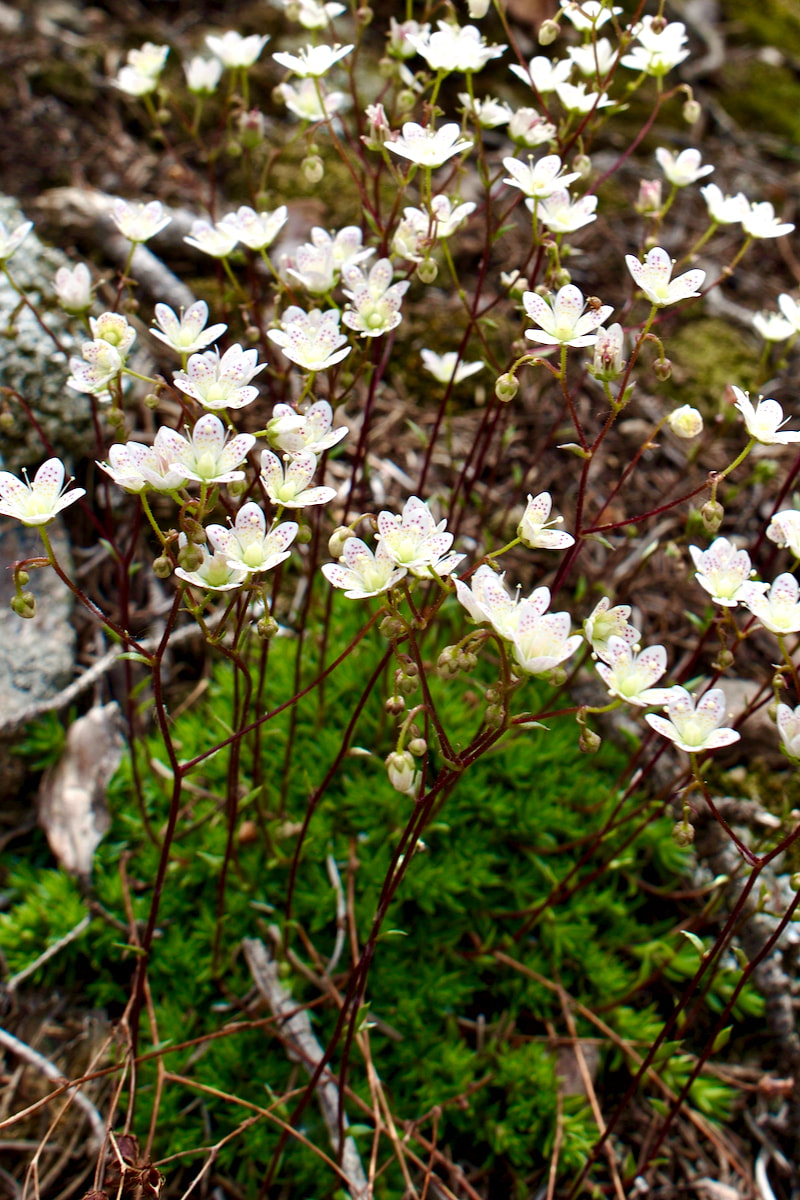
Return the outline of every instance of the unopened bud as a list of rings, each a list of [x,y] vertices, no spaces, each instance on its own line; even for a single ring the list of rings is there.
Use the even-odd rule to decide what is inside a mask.
[[[694,827],[687,821],[680,821],[673,826],[672,835],[674,842],[681,847],[687,847],[693,843],[695,835]]]
[[[598,752],[602,743],[601,737],[594,731],[586,727],[581,730],[578,743],[579,749],[583,754],[593,754]]]
[[[590,157],[585,154],[577,154],[572,163],[572,169],[580,175],[581,179],[587,179],[591,173],[592,167],[592,163]]]
[[[30,582],[30,576],[29,572],[23,569],[19,569],[14,573],[15,583],[18,588],[23,588]]]
[[[159,407],[160,400],[158,395],[154,393],[148,393],[144,398],[144,403],[147,408],[151,410],[155,410]]]
[[[672,363],[668,358],[664,357],[656,360],[653,368],[655,374],[659,381],[664,382],[670,378],[672,373]]]
[[[239,130],[242,146],[247,149],[256,149],[264,139],[266,128],[264,115],[256,108],[246,112],[241,113],[239,119]]]
[[[111,428],[118,430],[124,426],[125,416],[123,412],[118,408],[112,407],[106,411],[106,421]]]
[[[407,751],[394,751],[388,755],[385,761],[389,781],[393,788],[403,794],[409,793],[414,787],[416,772],[413,756]]]
[[[256,625],[256,630],[258,637],[262,640],[267,641],[275,637],[278,633],[280,628],[278,623],[274,617],[270,615],[265,615],[259,619]]]
[[[204,545],[207,539],[206,531],[200,522],[190,517],[184,517],[182,524],[182,528],[189,542],[198,545]]]
[[[34,617],[36,612],[36,602],[33,593],[29,592],[23,592],[14,595],[11,600],[11,609],[20,617],[26,619],[30,619]]]
[[[190,542],[179,549],[177,557],[179,566],[184,570],[188,572],[196,571],[203,562],[203,552],[198,546]]]
[[[379,625],[379,631],[385,637],[390,639],[400,637],[405,631],[405,627],[402,621],[391,614],[387,614],[381,621]]]
[[[570,272],[566,268],[562,267],[556,272],[554,279],[555,288],[560,289],[571,284],[572,277]]]
[[[514,374],[507,372],[500,376],[497,380],[495,386],[495,395],[500,402],[504,403],[508,403],[514,399],[518,392],[519,388],[519,382]]]
[[[453,678],[459,674],[460,668],[459,660],[460,656],[457,647],[449,646],[443,649],[439,655],[437,661],[437,672],[441,678],[446,679]]]
[[[410,740],[408,744],[408,749],[411,754],[416,757],[423,757],[427,751],[428,747],[427,741],[421,736]]]
[[[796,872],[790,875],[789,881],[791,888],[796,891],[800,890],[800,872]]]
[[[310,543],[313,537],[313,533],[310,526],[301,524],[298,529],[294,541],[296,545],[305,545]]]
[[[7,410],[4,410],[0,415],[0,428],[2,431],[7,432],[13,429],[15,423],[13,414]]]
[[[396,716],[400,715],[405,711],[406,705],[405,698],[399,694],[394,694],[387,699],[385,703],[385,711],[390,715]]]
[[[356,20],[361,27],[366,27],[372,22],[374,15],[373,11],[369,6],[363,5],[356,10]]]
[[[315,184],[321,181],[324,176],[324,165],[320,155],[309,155],[301,161],[301,168],[305,181],[310,184]]]
[[[416,95],[412,89],[407,88],[402,90],[398,93],[396,101],[399,112],[407,112],[413,109],[416,103]]]
[[[734,656],[730,650],[725,649],[721,649],[718,654],[713,664],[714,669],[720,672],[730,668],[734,662]]]
[[[682,114],[685,121],[691,125],[695,124],[699,119],[702,113],[702,109],[700,104],[696,99],[692,98],[687,100],[684,104],[682,110]]]
[[[557,21],[550,19],[546,19],[540,26],[538,33],[538,41],[540,45],[544,46],[552,44],[559,35],[559,27]]]
[[[705,531],[712,535],[717,533],[724,519],[724,509],[718,501],[713,500],[709,500],[701,508],[701,517]]]
[[[246,478],[241,480],[232,480],[226,484],[228,493],[231,499],[237,499],[244,495],[248,488],[248,484]]]
[[[689,405],[684,405],[672,412],[668,418],[668,423],[671,430],[678,437],[688,439],[698,436],[703,431],[703,418],[698,410]]]
[[[505,715],[501,705],[489,705],[484,715],[484,723],[487,728],[491,730],[496,730],[502,727]]]
[[[242,147],[238,141],[232,139],[227,143],[226,150],[227,156],[233,159],[237,159],[242,156],[243,152]]]
[[[355,535],[351,528],[344,526],[339,526],[332,534],[329,539],[328,546],[329,553],[333,558],[338,559],[343,555],[345,543]]]
[[[395,673],[395,688],[397,693],[408,696],[413,694],[417,689],[419,685],[419,681],[417,677],[412,675],[406,674],[402,669],[398,669]]]
[[[153,560],[153,572],[158,579],[168,579],[172,573],[172,563],[169,557],[162,555]]]
[[[419,263],[416,269],[416,273],[421,282],[427,284],[431,284],[436,280],[438,273],[438,267],[436,263],[433,259],[428,258]]]
[[[660,179],[654,180],[641,180],[637,199],[634,205],[635,211],[643,215],[655,215],[661,210],[662,202],[662,183]]]
[[[487,14],[489,7],[489,0],[468,0],[468,14],[471,19],[481,19]]]
[[[654,16],[651,21],[649,32],[658,35],[664,32],[668,23],[663,16]]]

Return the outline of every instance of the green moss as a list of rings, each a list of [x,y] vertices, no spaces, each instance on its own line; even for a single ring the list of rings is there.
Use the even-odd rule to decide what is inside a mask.
[[[688,403],[698,408],[707,419],[720,412],[726,387],[733,383],[748,386],[758,365],[758,351],[754,340],[748,341],[739,330],[723,319],[698,316],[670,334],[667,344],[668,353],[673,365],[672,377],[662,388],[663,394],[678,403]]]

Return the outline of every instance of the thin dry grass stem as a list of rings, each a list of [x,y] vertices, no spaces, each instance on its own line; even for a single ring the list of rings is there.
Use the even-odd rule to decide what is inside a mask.
[[[556,1120],[553,1145],[548,1170],[546,1200],[554,1200],[558,1173],[558,1166],[564,1130],[563,1111],[563,1096],[560,1088],[556,1096]]]
[[[557,993],[566,1025],[572,1040],[572,1045],[582,1082],[596,1123],[601,1136],[605,1135],[606,1127],[589,1069],[584,1056],[571,1010],[571,1001],[561,987],[557,984]],[[627,1200],[618,1169],[614,1148],[609,1139],[605,1139],[604,1148],[617,1200]]]
[[[218,1156],[220,1150],[241,1135],[249,1128],[262,1119],[259,1115],[255,1115],[245,1119],[237,1128],[226,1135],[206,1151],[208,1157],[197,1174],[182,1194],[179,1200],[186,1200],[203,1180]]]
[[[52,1123],[51,1128],[55,1128],[67,1108],[73,1104],[82,1112],[88,1121],[92,1132],[91,1142],[97,1146],[102,1145],[105,1137],[105,1122],[95,1106],[79,1089],[79,1083],[65,1080],[62,1072],[45,1056],[5,1030],[0,1027],[0,1045],[38,1070],[48,1079],[61,1085],[57,1092],[29,1107],[28,1111],[40,1108],[64,1092],[72,1092]],[[0,1127],[13,1123],[20,1116],[16,1113],[13,1118],[6,1119]]]

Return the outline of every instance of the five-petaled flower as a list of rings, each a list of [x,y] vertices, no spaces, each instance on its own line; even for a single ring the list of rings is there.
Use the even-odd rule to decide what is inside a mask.
[[[33,228],[33,221],[26,221],[18,225],[15,229],[8,231],[4,223],[0,220],[0,263],[4,262],[12,256]]]
[[[664,709],[668,718],[646,713],[645,719],[654,730],[672,741],[681,749],[690,754],[731,745],[740,739],[740,734],[732,728],[720,728],[726,717],[726,703],[723,689],[711,689],[702,695],[696,703],[688,691],[679,685],[669,689]]]
[[[142,202],[129,202],[119,198],[114,201],[111,212],[112,219],[123,236],[128,240],[137,244],[146,242],[172,222],[172,217],[164,212],[162,204],[158,201]]]
[[[456,123],[447,123],[436,129],[422,126],[414,122],[406,122],[403,126],[401,135],[393,137],[385,143],[387,149],[398,155],[407,159],[416,164],[432,168],[439,167],[452,157],[470,149],[473,144],[471,139],[461,137],[460,126]]]
[[[543,492],[534,497],[528,494],[527,506],[517,527],[517,534],[522,544],[529,548],[565,549],[574,544],[575,539],[568,533],[550,528],[553,524],[560,524],[564,518],[560,516],[550,518],[552,500],[549,492]]]
[[[706,272],[697,269],[691,270],[671,281],[673,263],[667,252],[662,247],[654,247],[647,253],[644,263],[632,255],[626,255],[626,263],[634,281],[655,306],[666,306],[699,295]]]
[[[668,181],[676,187],[685,187],[713,172],[715,166],[711,165],[701,166],[701,152],[694,148],[688,148],[682,151],[676,156],[664,147],[658,147],[655,152],[656,159]]]
[[[571,620],[569,612],[549,613],[543,610],[549,606],[550,591],[545,587],[535,590],[536,601],[523,599],[518,606],[516,624],[511,642],[515,662],[525,673],[537,676],[550,672],[575,653],[582,641],[580,634],[570,634]]]
[[[578,347],[591,346],[596,342],[598,328],[603,325],[613,311],[612,306],[600,305],[586,310],[586,302],[582,293],[575,285],[569,284],[562,287],[549,301],[532,290],[523,294],[523,305],[528,316],[537,323],[536,328],[525,330],[525,337],[539,344]]]
[[[367,277],[358,265],[353,264],[343,270],[343,280],[348,286],[343,292],[352,304],[344,313],[342,318],[345,325],[359,332],[362,337],[376,337],[385,334],[400,324],[401,318],[400,310],[402,298],[409,286],[409,281],[405,280],[392,284],[394,269],[390,259],[383,258],[374,263]]]
[[[296,455],[308,450],[317,456],[339,443],[349,432],[347,425],[332,429],[333,412],[328,401],[320,400],[311,405],[306,411],[299,411],[287,404],[279,403],[273,408],[273,415],[267,426],[267,434],[271,444],[286,453]]]
[[[85,489],[77,488],[66,491],[64,464],[56,457],[49,459],[40,466],[31,482],[23,470],[24,481],[5,471],[0,472],[0,515],[9,516],[17,519],[27,526],[37,526],[46,524],[53,520],[58,513],[85,495]]]
[[[256,440],[252,434],[239,434],[228,440],[225,428],[221,420],[212,413],[206,413],[197,420],[191,433],[186,437],[165,426],[160,428],[154,440],[154,447],[161,458],[168,462],[172,469],[182,471],[185,478],[208,485],[226,483],[244,479],[244,472],[239,469]]]
[[[726,537],[718,537],[705,552],[692,545],[689,549],[695,568],[697,581],[711,596],[714,601],[724,607],[735,607],[743,600],[742,587],[750,581],[753,574],[750,558],[746,551],[737,549]],[[753,590],[765,591],[767,585],[759,583],[751,585]]]
[[[790,431],[780,432],[781,428],[792,418],[783,416],[783,411],[779,403],[773,399],[760,398],[754,409],[748,394],[732,384],[732,389],[736,397],[735,406],[743,417],[747,431],[750,437],[763,444],[787,444],[800,442],[800,431]]]
[[[168,305],[161,303],[155,304],[155,319],[159,328],[151,328],[151,334],[177,353],[184,355],[191,354],[201,351],[218,339],[228,328],[226,324],[219,323],[206,327],[208,316],[208,307],[205,301],[200,300],[193,303],[185,311],[181,310],[179,315]]]
[[[258,353],[256,349],[243,350],[240,344],[233,344],[221,357],[217,349],[191,355],[188,361],[186,371],[176,372],[173,377],[174,384],[180,390],[198,401],[207,409],[215,411],[227,408],[239,409],[252,402],[258,396],[258,388],[249,382],[268,364],[257,362]]]
[[[437,21],[438,29],[432,34],[427,26],[407,38],[409,42],[432,70],[444,73],[455,71],[469,73],[480,71],[491,59],[501,56],[507,45],[490,45],[484,41],[478,28],[472,25],[462,27],[446,21]]]
[[[374,554],[360,538],[347,538],[339,562],[323,564],[321,569],[327,580],[335,587],[343,590],[346,598],[357,599],[367,598],[390,590],[407,575],[406,567],[399,567],[381,541]]]
[[[638,654],[634,654],[630,643],[622,637],[611,635],[603,648],[603,661],[597,662],[596,667],[610,694],[636,706],[642,707],[663,704],[670,689],[652,686],[665,674],[667,663],[666,650],[660,644],[647,647]]]
[[[225,560],[231,568],[244,570],[252,574],[272,569],[290,556],[289,548],[299,530],[296,522],[284,522],[267,531],[265,514],[255,502],[248,502],[239,509],[233,527],[228,528],[216,524],[208,526],[206,531],[210,544],[224,556]]]
[[[584,635],[592,650],[592,657],[607,660],[608,643],[611,637],[620,639],[633,649],[637,649],[641,636],[641,632],[629,623],[632,608],[628,605],[611,606],[609,597],[602,597],[583,624]]]
[[[286,358],[309,371],[316,372],[328,369],[344,359],[350,352],[351,348],[348,344],[346,335],[342,334],[339,327],[340,313],[335,308],[323,312],[313,308],[308,314],[297,306],[289,306],[284,312],[281,319],[281,328],[268,330],[267,335],[283,352]]]
[[[406,500],[401,516],[383,510],[378,517],[378,540],[388,556],[397,566],[404,568],[417,577],[428,579],[434,576],[450,575],[463,559],[464,555],[451,552],[453,535],[446,531],[446,521],[435,522],[427,505],[415,495]]]
[[[174,573],[186,582],[201,589],[221,592],[236,589],[248,578],[249,573],[245,568],[231,566],[222,550],[215,550],[211,554],[206,546],[200,546],[201,560],[194,570],[189,571],[177,566]],[[179,546],[184,547],[188,543],[185,534],[180,534]]]
[[[776,714],[777,726],[782,746],[789,757],[795,760],[800,759],[800,705],[793,709],[784,703],[778,703]]]
[[[543,199],[549,197],[553,192],[563,190],[571,182],[580,177],[578,172],[562,173],[562,159],[557,155],[548,155],[536,161],[530,156],[526,163],[512,157],[503,158],[503,164],[510,176],[503,179],[503,183],[520,189],[525,196],[534,199]]]
[[[208,34],[205,39],[206,45],[213,55],[228,69],[247,69],[255,63],[269,39],[267,35],[255,35],[243,36],[234,30],[230,30],[221,35]]]
[[[800,632],[800,602],[798,598],[798,582],[791,573],[783,573],[776,578],[771,586],[765,591],[762,585],[750,581],[742,585],[740,600],[766,629],[780,637],[787,634]]]
[[[792,509],[787,509],[774,514],[767,529],[767,537],[780,547],[788,547],[795,558],[800,559],[800,511]]]
[[[268,450],[263,450],[261,456],[261,470],[260,479],[269,497],[275,505],[292,508],[300,508],[324,504],[335,498],[337,490],[326,486],[308,487],[317,469],[316,455],[309,451],[304,451],[295,455],[284,464],[275,454]]]
[[[297,55],[282,52],[272,54],[273,59],[280,65],[302,78],[310,77],[317,78],[324,76],[330,70],[331,66],[349,54],[354,48],[352,44],[343,46],[322,44],[303,46]]]
[[[461,360],[457,351],[449,351],[441,355],[427,348],[423,348],[420,353],[425,367],[439,383],[456,385],[481,370],[485,365],[483,361],[477,361],[468,363]]]

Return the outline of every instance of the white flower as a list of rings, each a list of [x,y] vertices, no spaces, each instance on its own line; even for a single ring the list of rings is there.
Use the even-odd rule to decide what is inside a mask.
[[[65,491],[65,469],[61,461],[54,457],[43,463],[38,469],[32,483],[23,469],[24,481],[5,471],[0,472],[0,514],[18,519],[26,526],[35,526],[47,524],[55,518],[57,514],[86,494],[85,489],[75,488],[68,492]]]
[[[702,414],[695,408],[689,405],[684,405],[670,412],[668,419],[668,423],[671,430],[676,436],[685,439],[690,439],[699,435],[704,430]]]
[[[490,0],[467,0],[468,12],[471,19],[480,19],[487,15],[489,8]]]
[[[487,564],[482,564],[472,575],[469,586],[460,579],[454,580],[458,600],[466,610],[472,619],[478,623],[489,622],[500,637],[507,640],[513,640],[522,612],[544,615],[550,603],[550,591],[544,586],[533,590],[527,598],[521,598],[519,588],[512,597],[505,585],[504,574],[499,575]]]
[[[181,470],[186,478],[208,485],[226,483],[244,478],[244,472],[238,469],[255,443],[255,436],[248,434],[239,434],[228,440],[223,423],[213,414],[207,413],[198,419],[189,437],[184,437],[176,431],[164,426],[159,429],[154,440],[154,448],[161,458],[167,461],[172,469]]]
[[[535,205],[538,218],[543,225],[555,233],[568,233],[573,232],[596,220],[597,195],[586,196],[573,201],[566,189],[559,189],[545,199],[538,202],[530,199],[526,200],[526,206],[533,210]]]
[[[484,128],[495,128],[507,123],[513,114],[509,105],[492,97],[486,97],[482,99],[474,99],[467,93],[458,93],[458,98],[466,110],[478,125]]]
[[[157,78],[150,75],[145,75],[126,65],[119,70],[116,79],[112,80],[112,85],[127,94],[135,97],[139,97],[154,92],[158,84]]]
[[[332,20],[346,12],[346,6],[331,0],[324,4],[321,0],[298,0],[284,0],[284,6],[304,28],[311,30],[326,28]]]
[[[449,575],[466,556],[450,552],[454,536],[446,530],[446,520],[435,523],[427,505],[416,496],[411,496],[406,502],[401,516],[383,510],[378,517],[378,539],[386,554],[397,566],[404,568],[417,577],[427,579]]]
[[[203,350],[221,336],[228,328],[223,322],[207,327],[208,309],[206,302],[201,300],[194,303],[178,315],[167,304],[159,303],[155,305],[155,319],[160,328],[150,330],[151,334],[179,354],[190,354]]]
[[[132,203],[118,197],[114,201],[111,212],[112,219],[125,238],[134,243],[144,243],[166,227],[171,222],[172,217],[164,213],[162,204],[158,201],[152,201],[148,203]]]
[[[516,64],[512,64],[509,69],[520,79],[525,83],[534,87],[538,93],[544,95],[555,90],[557,84],[565,82],[571,73],[573,65],[569,59],[555,60],[540,55],[533,58],[526,68]]]
[[[390,17],[390,27],[387,45],[387,53],[392,57],[401,59],[410,58],[417,52],[411,40],[420,34],[429,32],[429,25],[425,24],[421,25],[415,20],[409,20],[398,23],[394,17]]]
[[[198,547],[202,555],[201,563],[191,572],[180,567],[176,567],[175,574],[186,582],[201,589],[221,592],[238,588],[247,580],[249,572],[241,567],[231,567],[222,551],[215,550],[210,554],[206,546]],[[181,533],[179,537],[179,544],[181,548],[187,544],[186,535]]]
[[[427,256],[435,241],[449,237],[475,209],[475,202],[468,202],[454,206],[448,197],[441,194],[433,197],[430,213],[420,208],[406,207],[394,235],[392,248],[397,255],[410,261],[421,262]]]
[[[625,256],[628,268],[635,282],[653,304],[660,306],[665,306],[700,294],[700,289],[705,278],[705,272],[701,270],[692,270],[670,281],[673,263],[666,251],[660,247],[655,247],[648,252],[644,263],[630,254]]]
[[[468,72],[480,71],[491,59],[501,56],[507,47],[503,45],[489,45],[484,41],[478,28],[472,25],[463,27],[444,21],[438,21],[438,31],[431,33],[428,28],[409,36],[408,40],[420,56],[424,58],[431,70],[444,73],[453,71]]]
[[[303,451],[295,455],[284,465],[277,456],[267,449],[261,453],[261,471],[260,478],[265,490],[273,503],[284,507],[299,508],[324,504],[335,498],[337,491],[333,488],[321,486],[312,488],[308,486],[317,470],[317,460],[315,455],[309,451]]]
[[[289,306],[283,314],[280,329],[268,330],[267,336],[280,348],[288,359],[307,370],[315,372],[328,369],[344,359],[351,349],[339,328],[340,314],[335,308],[324,312],[314,309],[307,313],[297,306]]]
[[[92,334],[95,341],[102,341],[114,347],[124,360],[136,337],[136,333],[123,314],[111,312],[106,312],[95,318],[90,316],[89,323]]]
[[[386,142],[387,149],[417,164],[433,168],[440,166],[453,156],[469,150],[473,144],[472,138],[461,138],[459,125],[455,123],[446,123],[436,130],[422,126],[414,122],[405,122],[402,128],[402,135],[393,138]]]
[[[272,569],[290,556],[289,547],[297,534],[298,526],[295,522],[284,522],[267,532],[265,514],[255,502],[247,502],[238,512],[232,529],[217,525],[209,525],[206,530],[209,542],[221,554],[232,569],[241,569],[250,574]]]
[[[125,444],[112,445],[109,450],[110,466],[104,463],[98,464],[112,479],[117,485],[132,493],[142,492],[149,487],[158,492],[171,494],[185,482],[186,474],[182,467],[171,465],[169,459],[162,456],[156,446],[130,441]]]
[[[321,570],[327,580],[336,588],[344,589],[346,598],[358,599],[367,598],[388,591],[407,575],[407,570],[397,565],[389,556],[383,544],[379,542],[375,555],[361,539],[354,537],[346,540],[342,554],[337,563],[322,564]]]
[[[24,221],[12,231],[8,231],[4,223],[0,220],[0,263],[7,261],[15,252],[33,228],[33,221]]]
[[[430,349],[422,348],[421,355],[424,366],[439,383],[456,385],[482,369],[485,365],[483,361],[468,363],[460,360],[457,352],[453,351],[440,355]]]
[[[783,573],[776,578],[770,588],[764,591],[761,584],[750,582],[742,585],[740,600],[766,629],[779,636],[800,631],[800,604],[798,600],[798,582],[791,573]]]
[[[220,357],[218,349],[191,355],[188,361],[186,371],[175,372],[173,379],[175,386],[181,391],[197,400],[205,407],[213,411],[228,408],[241,408],[252,402],[258,395],[258,388],[250,385],[250,381],[266,367],[266,363],[257,364],[258,351],[254,349],[245,350],[238,344],[234,344]]]
[[[535,147],[551,140],[557,135],[556,126],[549,122],[534,109],[529,107],[520,107],[510,118],[508,125],[508,134],[513,141],[521,143],[527,147]]]
[[[605,92],[587,92],[585,83],[573,84],[566,82],[557,83],[555,90],[563,107],[569,111],[582,114],[586,114],[611,105],[613,102]]]
[[[518,607],[518,615],[512,641],[514,659],[520,668],[530,675],[541,675],[551,671],[575,652],[582,643],[580,634],[570,635],[571,619],[568,612],[548,613],[541,611],[543,596],[537,605],[528,600],[522,600]],[[545,607],[549,606],[550,594],[546,587],[536,591],[546,594]]]
[[[710,689],[695,703],[692,697],[683,687],[675,686],[669,690],[664,709],[668,715],[668,719],[652,714],[646,714],[645,719],[652,728],[675,743],[680,748],[689,753],[729,746],[739,740],[741,735],[731,728],[719,728],[726,717],[726,703],[723,689]]]
[[[624,332],[620,323],[614,323],[606,329],[598,329],[594,349],[592,366],[588,369],[596,379],[610,381],[618,378],[624,368]]]
[[[344,93],[338,91],[324,92],[314,79],[304,77],[296,87],[289,83],[282,83],[277,88],[286,106],[298,119],[311,122],[327,121],[343,108],[349,102]]]
[[[270,37],[257,35],[243,36],[236,31],[230,30],[221,35],[208,34],[205,38],[206,45],[213,55],[228,69],[248,68],[255,63]]]
[[[656,23],[654,28],[654,17],[645,15],[640,25],[635,27],[633,33],[641,45],[633,47],[630,53],[621,58],[621,65],[629,69],[639,71],[651,76],[661,77],[689,56],[689,50],[685,48],[686,40],[686,28],[681,22],[674,22],[664,25],[663,20]]]
[[[615,16],[620,15],[624,9],[618,7],[612,7],[606,4],[601,0],[559,0],[560,6],[564,15],[579,32],[591,32],[599,29]]]
[[[637,655],[633,652],[630,643],[623,638],[611,634],[603,649],[603,661],[596,663],[596,668],[612,696],[616,696],[630,704],[642,707],[664,703],[670,689],[652,687],[666,671],[667,660],[665,648],[658,644],[646,648]]]
[[[795,759],[800,758],[800,705],[793,710],[787,705],[783,703],[778,703],[776,717],[778,730],[782,744],[790,758]]]
[[[364,261],[374,253],[374,249],[362,247],[362,232],[357,226],[346,226],[333,237],[324,229],[316,227],[311,230],[311,242],[299,246],[292,259],[285,260],[285,274],[300,283],[312,294],[322,295],[330,291],[337,281],[340,273],[344,268]]]
[[[276,53],[271,56],[280,65],[302,78],[311,77],[318,78],[325,75],[335,63],[339,61],[351,52],[355,48],[352,44],[344,46],[337,44],[333,46],[322,43],[302,47],[297,55],[286,53]]]
[[[156,78],[161,74],[169,53],[169,46],[146,42],[140,48],[129,51],[126,62],[136,71],[142,75]]]
[[[332,408],[326,400],[314,402],[305,412],[298,411],[290,405],[281,403],[274,406],[272,419],[267,423],[267,434],[271,444],[286,453],[294,455],[309,451],[317,455],[339,443],[349,432],[346,425],[332,430]]]
[[[750,210],[750,204],[745,195],[741,192],[734,195],[724,195],[716,184],[711,183],[700,189],[706,203],[710,217],[718,224],[734,224],[739,223],[746,217]]]
[[[724,607],[736,607],[743,598],[742,589],[754,573],[749,556],[746,551],[737,549],[728,539],[721,537],[716,539],[706,551],[701,551],[698,547],[690,546],[689,551],[695,567],[697,581],[711,596],[714,601]],[[766,584],[753,584],[756,590],[766,590]]]
[[[786,340],[797,331],[791,321],[780,313],[763,311],[754,313],[752,317],[752,325],[765,341],[778,342]]]
[[[602,305],[585,312],[586,302],[580,289],[571,284],[563,287],[549,301],[535,292],[524,292],[523,305],[528,316],[538,323],[536,328],[524,331],[528,340],[547,345],[565,345],[575,347],[589,346],[595,343],[598,328],[606,321],[613,310],[612,306]]]
[[[421,773],[417,770],[414,758],[408,750],[390,752],[385,761],[388,780],[393,788],[400,793],[414,797],[418,796],[421,786]]]
[[[239,239],[238,231],[230,222],[220,221],[216,225],[204,220],[197,220],[192,223],[190,234],[184,237],[184,241],[202,252],[213,257],[224,258],[230,254],[237,244]]]
[[[744,214],[741,221],[744,231],[751,237],[758,239],[767,239],[780,237],[792,232],[795,227],[793,223],[781,223],[775,214],[773,205],[768,202],[754,203],[750,205],[749,211]]]
[[[701,178],[711,173],[715,169],[713,165],[701,166],[701,154],[699,150],[692,148],[685,149],[675,156],[666,148],[660,147],[655,150],[656,159],[667,180],[677,187],[685,187],[696,182]]]
[[[62,266],[56,273],[53,286],[61,307],[69,314],[79,314],[85,312],[92,304],[92,286],[91,277],[88,267],[83,263],[77,263],[73,268]]]
[[[219,83],[223,68],[221,61],[215,57],[207,59],[196,55],[184,64],[184,69],[188,90],[197,95],[209,95],[214,93]]]
[[[548,528],[554,524],[560,524],[564,518],[560,516],[550,519],[552,501],[550,493],[543,492],[534,497],[529,494],[525,511],[517,528],[517,535],[523,544],[529,548],[565,549],[574,543],[575,539],[568,533]]]
[[[526,164],[513,157],[503,158],[503,164],[510,176],[503,179],[503,183],[520,189],[526,196],[537,199],[542,199],[563,188],[579,177],[579,173],[562,173],[562,161],[558,155],[548,155],[535,162],[530,156]]]
[[[107,393],[108,386],[121,372],[124,366],[124,359],[115,347],[104,340],[100,340],[84,343],[81,350],[82,358],[70,357],[69,364],[71,374],[66,383],[72,389],[82,393],[95,395],[100,399],[107,402],[110,398]]]
[[[792,327],[794,332],[800,332],[800,307],[790,294],[784,293],[779,296],[778,301],[779,307],[783,315]]]
[[[608,645],[611,636],[620,639],[632,649],[637,649],[641,636],[641,632],[628,623],[631,613],[631,607],[627,605],[611,606],[609,598],[604,596],[597,604],[590,615],[583,623],[584,635],[592,649],[593,655],[607,661]]]
[[[767,530],[767,537],[780,547],[788,547],[794,557],[800,559],[800,511],[791,509],[781,511],[773,515]]]
[[[567,52],[571,61],[582,74],[600,79],[606,77],[616,61],[617,52],[608,39],[604,37],[578,47],[569,47]]]
[[[373,337],[380,336],[396,327],[402,320],[400,310],[402,298],[409,286],[408,280],[392,284],[394,269],[389,258],[377,260],[366,277],[359,266],[352,264],[343,271],[343,280],[348,286],[343,293],[351,302],[352,307],[345,311],[342,318],[345,325],[360,332],[362,337]]]
[[[779,432],[783,425],[792,418],[783,416],[783,411],[779,403],[773,399],[760,398],[754,410],[748,394],[732,384],[732,389],[736,397],[735,406],[743,416],[748,435],[763,444],[788,444],[800,441],[800,431]]]

